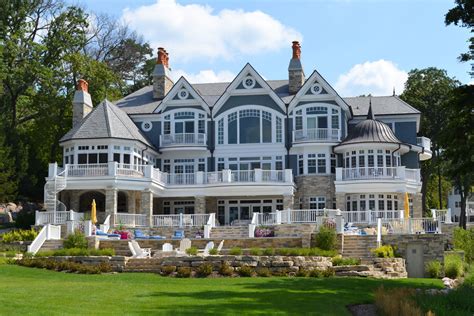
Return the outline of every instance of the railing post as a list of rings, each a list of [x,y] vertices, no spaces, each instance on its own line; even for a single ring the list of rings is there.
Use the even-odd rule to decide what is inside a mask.
[[[224,183],[228,183],[232,182],[232,174],[230,169],[223,169],[222,172],[223,181]]]
[[[291,211],[292,211],[289,207],[287,210],[287,223],[290,224],[291,224]]]
[[[258,168],[256,168],[255,170],[254,168],[255,176],[255,182],[262,182],[263,180],[262,173],[262,169]]]
[[[446,217],[445,222],[447,224],[452,224],[452,220],[451,215],[452,217],[451,208],[448,208],[446,213]]]
[[[179,227],[182,228],[183,226],[183,213],[179,213]]]
[[[210,239],[210,225],[206,225],[208,224],[204,225],[204,238],[208,239],[209,237]]]
[[[368,223],[371,224],[372,222],[372,210],[368,210],[369,214],[368,219]]]
[[[409,234],[413,234],[413,231],[412,218],[408,218],[408,232]]]
[[[35,226],[41,225],[40,224],[40,213],[37,209],[35,212]]]
[[[437,232],[438,234],[442,234],[442,220],[441,216],[439,216],[437,222],[438,226],[437,224]]]
[[[339,234],[343,234],[344,232],[344,220],[342,214],[340,210],[337,210],[336,213],[335,217],[336,227],[336,232]]]
[[[114,161],[110,161],[109,163],[108,161],[108,175],[111,176],[116,176],[117,174],[118,163]]]
[[[196,174],[196,184],[203,184],[204,182],[204,172],[200,171],[197,171]]]
[[[342,177],[342,168],[336,168],[336,181],[340,181],[343,180]]]
[[[399,210],[399,219],[404,219],[404,210]]]
[[[51,224],[47,224],[46,227],[46,240],[49,240],[50,238],[51,233],[50,228],[51,230]]]
[[[277,210],[276,213],[276,224],[279,225],[281,224],[281,211]]]
[[[285,169],[284,172],[284,182],[289,183],[293,183],[293,170],[291,169]]]
[[[433,220],[436,220],[437,218],[436,209],[430,209],[432,216]]]
[[[57,175],[57,171],[58,167],[57,162],[53,162],[55,163],[50,163],[49,165],[48,174],[48,178],[53,178]]]
[[[382,230],[382,220],[383,219],[379,218],[377,220],[377,243],[380,248],[382,240],[382,238],[381,240]]]
[[[144,177],[150,179],[152,178],[153,169],[153,165],[145,165],[144,168]]]

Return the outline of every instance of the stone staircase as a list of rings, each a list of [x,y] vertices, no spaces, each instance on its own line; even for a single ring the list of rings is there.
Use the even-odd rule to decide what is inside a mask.
[[[248,238],[249,230],[248,226],[220,226],[212,228],[210,235],[212,239],[225,239],[244,238]]]
[[[372,261],[373,255],[370,250],[377,247],[376,236],[365,236],[353,235],[355,236],[348,235],[343,236],[343,247],[342,256],[345,257],[358,258],[362,260],[363,263],[366,260]]]
[[[47,251],[61,249],[63,248],[63,240],[46,240],[42,246],[41,245],[40,251]]]

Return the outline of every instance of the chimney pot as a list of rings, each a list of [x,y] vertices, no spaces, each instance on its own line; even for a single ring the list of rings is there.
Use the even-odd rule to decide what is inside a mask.
[[[293,44],[292,46],[293,54],[292,58],[295,59],[300,59],[301,55],[301,46],[299,42],[300,41],[293,41],[292,44]]]
[[[81,91],[88,92],[88,83],[87,81],[83,79],[79,79],[77,84],[76,86],[76,90]]]

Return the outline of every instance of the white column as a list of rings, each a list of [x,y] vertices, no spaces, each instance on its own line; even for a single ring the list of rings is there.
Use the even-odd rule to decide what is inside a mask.
[[[109,161],[111,162],[108,162],[108,175],[111,176],[116,176],[117,174],[118,163],[113,161]]]
[[[285,169],[284,172],[284,181],[288,183],[292,183],[293,181],[293,170],[291,169]]]

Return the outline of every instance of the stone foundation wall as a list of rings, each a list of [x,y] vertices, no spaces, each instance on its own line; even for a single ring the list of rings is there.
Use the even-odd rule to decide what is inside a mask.
[[[332,209],[336,198],[335,193],[335,187],[334,183],[335,177],[332,175],[307,175],[303,176],[296,176],[295,181],[297,188],[294,199],[295,208],[299,209],[301,200],[303,209],[310,209],[310,197],[322,196],[326,197],[326,208]]]
[[[244,249],[257,248],[303,248],[303,242],[301,237],[285,237],[283,238],[252,238],[230,239],[225,239],[224,244],[224,249],[230,249],[236,247]],[[129,249],[127,240],[98,240],[99,245],[97,246],[101,249],[108,248],[114,249],[117,255],[127,256],[131,256],[131,253]],[[180,240],[137,240],[141,248],[151,248],[153,253],[160,249],[161,251],[163,243],[171,243],[174,249],[175,248],[179,247]],[[192,246],[203,250],[208,242],[213,241],[216,247],[218,246],[222,239],[192,239]]]
[[[444,261],[444,241],[445,237],[444,234],[421,234],[419,235],[382,235],[382,243],[385,244],[396,245],[398,248],[398,252],[401,256],[401,257],[406,259],[407,255],[406,252],[408,244],[417,243],[423,243],[423,253],[424,263],[433,260],[437,260],[443,263]]]
[[[311,246],[311,241],[312,235],[316,228],[316,224],[283,224],[274,226],[275,237],[302,237],[302,245],[306,248]]]

